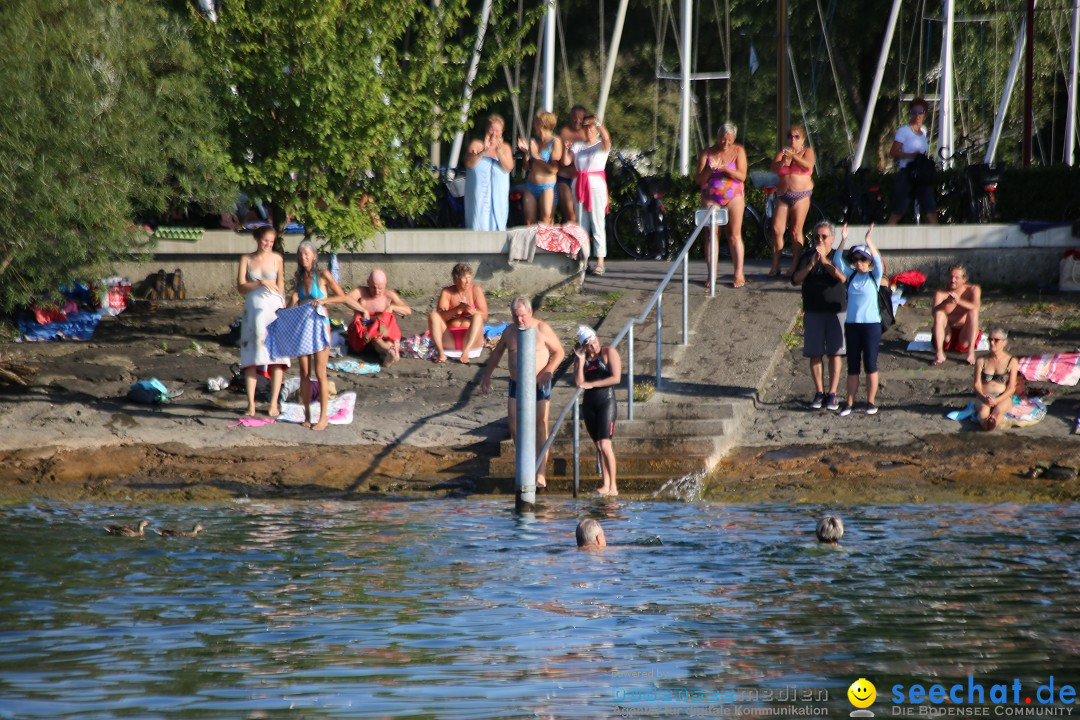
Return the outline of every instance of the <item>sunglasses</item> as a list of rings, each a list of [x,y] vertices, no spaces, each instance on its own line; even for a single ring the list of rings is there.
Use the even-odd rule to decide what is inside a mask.
[[[792,133],[787,136],[791,139],[798,139],[802,136],[796,133]]]
[[[910,115],[922,115],[926,113],[925,109],[912,109],[908,111]]]
[[[824,234],[818,233],[814,236],[819,239],[828,239],[832,236],[828,234]]]
[[[990,337],[988,340],[990,341],[988,342],[1004,342],[1005,338]]]

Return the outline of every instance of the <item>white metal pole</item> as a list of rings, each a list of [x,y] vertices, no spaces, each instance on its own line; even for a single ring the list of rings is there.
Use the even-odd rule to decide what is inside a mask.
[[[689,156],[690,108],[691,96],[691,65],[692,25],[693,17],[692,10],[693,0],[682,0],[682,54],[680,72],[681,79],[680,136],[679,142],[680,174],[688,176],[690,163]]]
[[[542,107],[544,111],[553,112],[554,104],[555,47],[556,33],[556,9],[555,0],[549,2],[545,18],[543,70],[544,74],[543,97]]]
[[[1016,82],[1020,64],[1026,43],[1026,15],[1021,20],[1015,47],[995,119],[994,125],[984,158],[984,163],[993,163],[1005,121],[1007,111]]]
[[[472,84],[476,76],[481,52],[492,7],[492,0],[484,0],[476,41],[471,61],[465,81],[464,96],[460,118],[461,127],[455,135],[447,161],[448,167],[457,167],[458,159],[464,136],[464,125],[468,119],[468,112],[471,101],[472,91]]]
[[[954,141],[953,106],[953,38],[955,11],[955,3],[951,0],[943,0],[943,16],[945,20],[943,25],[940,93],[938,147],[939,152],[947,151],[947,155],[943,155],[943,163],[945,167],[952,167],[951,155],[955,152]]]
[[[1073,0],[1073,7],[1071,37],[1071,52],[1070,75],[1067,115],[1066,119],[1064,160],[1067,165],[1074,166],[1077,162],[1074,152],[1076,135],[1077,105],[1078,60],[1080,60],[1080,0]]]
[[[867,145],[873,113],[879,94],[885,70],[886,63],[901,6],[901,0],[894,0],[892,5],[872,86],[860,132],[858,144],[852,164],[852,171],[856,170],[861,166]]]
[[[517,387],[516,410],[517,435],[515,439],[515,478],[516,500],[515,505],[518,511],[531,511],[535,502],[537,453],[541,448],[537,447],[536,438],[536,354],[536,328],[518,328],[517,333],[518,352],[517,363]]]
[[[606,63],[604,76],[597,105],[596,115],[600,122],[603,122],[614,70],[618,55],[628,2],[630,0],[620,0],[610,47]]]

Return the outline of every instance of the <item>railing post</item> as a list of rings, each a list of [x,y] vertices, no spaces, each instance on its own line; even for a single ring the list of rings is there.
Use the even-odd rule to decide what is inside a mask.
[[[687,347],[688,343],[688,278],[688,261],[689,251],[683,255],[682,286],[683,290],[682,305],[682,345]]]
[[[710,237],[716,245],[716,259],[712,260],[709,279],[710,293],[710,297],[715,298],[715,291],[717,267],[719,256],[719,238],[717,228],[717,214],[714,208],[710,208],[709,218],[710,222]]]
[[[662,292],[658,295],[655,309],[656,313],[656,359],[655,388],[657,392],[661,389],[662,375],[662,329],[663,325],[662,316],[663,297]]]
[[[530,512],[534,509],[537,453],[536,440],[536,328],[518,328],[517,333],[517,378],[515,460],[515,483],[516,495],[515,508],[517,512]]]
[[[634,321],[631,320],[628,330],[627,338],[628,346],[628,366],[627,370],[628,396],[627,404],[628,408],[628,420],[634,420]]]
[[[578,401],[575,398],[573,410],[573,497],[577,499],[579,490],[579,457],[580,429],[580,410]]]

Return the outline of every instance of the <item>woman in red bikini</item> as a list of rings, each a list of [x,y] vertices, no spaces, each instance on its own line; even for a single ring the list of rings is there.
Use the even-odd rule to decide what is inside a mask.
[[[780,276],[780,266],[786,231],[790,229],[792,237],[792,265],[786,276],[791,277],[798,263],[803,246],[803,226],[809,209],[813,186],[812,174],[815,162],[814,150],[805,145],[806,134],[803,126],[795,125],[790,128],[788,135],[790,144],[777,154],[772,165],[772,171],[777,173],[779,177],[771,236],[772,262],[768,277]]]
[[[447,346],[461,350],[460,363],[468,364],[470,352],[484,345],[483,328],[488,316],[488,306],[482,288],[472,283],[472,267],[465,263],[458,263],[452,270],[453,284],[442,288],[436,307],[429,316],[428,328],[437,351],[434,362],[441,363],[447,359],[445,352]]]
[[[727,237],[732,259],[734,272],[733,287],[740,288],[746,284],[743,266],[744,250],[741,234],[741,228],[745,206],[744,185],[747,175],[747,158],[743,147],[735,143],[737,128],[733,123],[727,122],[718,130],[716,143],[704,149],[699,156],[695,180],[702,188],[702,207],[707,209],[713,207],[728,208]],[[706,262],[711,274],[718,260],[718,238],[714,235],[707,241]]]

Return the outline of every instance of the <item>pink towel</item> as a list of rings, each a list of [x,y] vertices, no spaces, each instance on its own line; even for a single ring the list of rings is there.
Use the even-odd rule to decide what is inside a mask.
[[[1060,385],[1075,386],[1080,380],[1080,353],[1073,352],[1025,357],[1018,358],[1018,371],[1029,381],[1050,381]]]
[[[588,244],[589,240],[588,236],[580,225],[569,223],[561,225],[538,225],[536,244],[538,248],[553,252],[562,253],[574,258],[584,245]]]
[[[235,422],[229,425],[229,428],[241,426],[246,428],[253,427],[259,427],[275,423],[277,422],[275,418],[264,417],[242,417]]]

